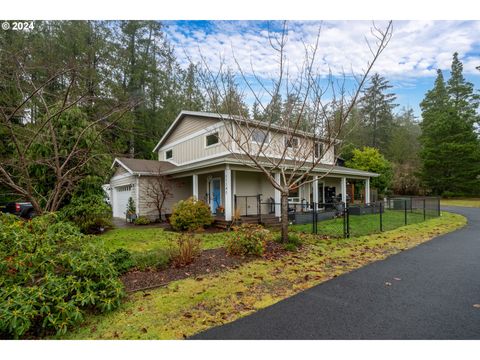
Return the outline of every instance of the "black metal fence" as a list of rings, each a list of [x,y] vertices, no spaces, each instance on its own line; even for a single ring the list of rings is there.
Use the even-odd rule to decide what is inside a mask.
[[[288,219],[294,230],[307,232],[332,237],[342,237],[359,236],[391,230],[409,224],[419,223],[431,218],[440,216],[440,197],[390,197],[383,200],[366,204],[345,204],[334,199],[326,203],[316,203],[304,201],[294,204],[288,203]],[[271,220],[275,217],[275,208],[281,205],[270,198],[264,200],[260,194],[250,196],[235,196],[235,209],[238,209],[238,215],[242,217],[255,217],[259,223],[267,223],[272,224]]]
[[[345,237],[366,235],[391,230],[406,225],[419,223],[431,218],[440,216],[440,198],[434,197],[392,197],[384,200],[368,204],[357,204],[344,206],[342,202],[333,216],[329,219],[325,219],[326,213],[314,205],[311,218],[312,233],[317,234],[334,237]],[[304,228],[298,227],[302,230],[307,230]]]

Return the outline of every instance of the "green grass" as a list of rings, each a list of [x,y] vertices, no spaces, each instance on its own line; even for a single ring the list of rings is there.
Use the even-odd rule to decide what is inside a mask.
[[[349,215],[350,231],[350,236],[362,236],[381,232],[380,231],[380,218],[379,214],[369,214],[365,215]],[[343,237],[344,218],[337,218],[335,219],[327,220],[318,222],[318,234],[320,235],[334,237]],[[405,212],[402,210],[387,210],[382,214],[383,230],[384,231],[392,230],[405,225]],[[407,224],[414,224],[424,221],[424,217],[423,212],[413,212],[407,211]],[[290,229],[296,232],[300,232],[311,233],[312,229],[312,224],[304,224],[300,225],[291,225]],[[425,216],[428,218],[432,217],[428,211]]]
[[[266,307],[306,289],[372,262],[380,260],[398,252],[415,246],[434,237],[457,229],[466,224],[466,219],[459,214],[443,213],[441,217],[434,218],[420,223],[401,227],[395,230],[374,235],[344,239],[323,239],[317,236],[302,234],[305,245],[301,251],[289,254],[275,260],[259,259],[245,264],[235,269],[203,276],[201,280],[190,278],[173,282],[167,286],[146,292],[138,292],[130,295],[117,311],[102,315],[89,315],[83,325],[61,337],[71,339],[181,339],[212,327],[227,323]]]
[[[170,245],[180,234],[175,232],[167,231],[161,228],[130,227],[111,230],[95,238],[99,245],[104,246],[109,250],[113,251],[119,248],[123,248],[132,252],[144,252],[155,251],[164,249],[168,249]],[[202,238],[202,249],[208,249],[222,247],[225,242],[228,235],[227,233],[200,233],[193,235]]]
[[[456,198],[458,199],[452,198],[454,199],[441,199],[441,205],[446,206],[452,206],[471,207],[480,207],[480,198]]]

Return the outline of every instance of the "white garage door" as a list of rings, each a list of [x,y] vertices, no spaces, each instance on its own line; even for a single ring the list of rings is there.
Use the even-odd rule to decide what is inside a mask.
[[[114,188],[114,192],[113,215],[114,217],[125,218],[126,214],[126,210],[129,198],[132,197],[132,184],[128,185],[120,186]]]

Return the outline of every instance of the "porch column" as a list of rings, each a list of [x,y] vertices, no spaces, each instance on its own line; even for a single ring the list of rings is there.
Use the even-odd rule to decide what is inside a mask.
[[[370,195],[370,178],[366,178],[368,179],[365,179],[365,203],[367,204],[371,202]]]
[[[347,198],[346,177],[342,177],[341,180],[341,191],[342,201],[345,205],[347,202]]]
[[[313,178],[312,187],[313,185],[313,194],[312,192],[313,198],[313,202],[318,204],[318,176],[315,175]]]
[[[274,188],[274,192],[275,210],[275,216],[277,217],[281,217],[281,204],[280,206],[281,200],[281,194],[279,190],[275,189]],[[275,173],[274,176],[275,181],[276,181],[279,185],[281,180],[280,173]]]
[[[228,164],[227,164],[225,169],[224,178],[224,186],[225,216],[225,220],[227,221],[231,221],[232,219],[232,186],[231,182],[232,182],[231,170]]]
[[[198,200],[198,176],[197,174],[193,174],[192,177],[192,194],[194,198]]]

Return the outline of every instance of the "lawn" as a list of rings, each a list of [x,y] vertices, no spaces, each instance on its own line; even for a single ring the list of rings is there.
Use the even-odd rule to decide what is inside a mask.
[[[211,327],[227,323],[256,311],[325,281],[429,240],[438,235],[452,231],[466,225],[466,220],[463,216],[444,212],[441,217],[378,234],[346,239],[324,239],[311,235],[303,235],[305,246],[301,251],[290,254],[276,260],[259,259],[245,264],[238,268],[195,279],[191,278],[172,282],[168,286],[149,291],[131,294],[117,311],[108,314],[89,316],[83,325],[61,337],[71,339],[181,339]]]
[[[96,238],[99,244],[104,246],[108,249],[112,251],[119,248],[123,248],[132,252],[144,252],[167,249],[179,234],[175,232],[167,231],[161,228],[157,228],[137,226],[136,227],[120,228],[107,231],[106,233]],[[222,247],[228,234],[220,232],[218,233],[201,233],[194,235],[202,238],[202,249],[208,249]]]
[[[441,199],[441,205],[444,206],[452,206],[473,207],[480,207],[480,198],[458,198],[454,199]]]
[[[370,214],[366,215],[350,215],[349,219],[350,227],[350,236],[362,236],[381,232],[380,231],[380,218],[379,214]],[[338,218],[334,219],[328,220],[318,222],[318,235],[336,237],[343,237],[343,230],[344,222],[343,218]],[[387,210],[382,214],[383,230],[386,231],[391,230],[405,225],[405,212],[402,210]],[[424,220],[423,212],[413,212],[407,211],[407,224],[413,224],[421,222]],[[300,225],[292,225],[291,229],[296,232],[301,232],[310,233],[312,230],[312,224],[304,224]],[[428,212],[425,216],[429,217]]]

